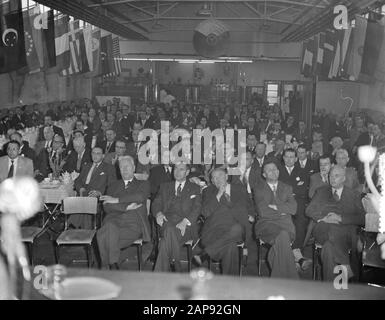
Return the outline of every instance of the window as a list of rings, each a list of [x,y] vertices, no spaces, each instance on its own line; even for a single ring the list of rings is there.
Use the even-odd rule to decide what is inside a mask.
[[[267,100],[269,103],[269,105],[273,105],[279,102],[279,84],[277,83],[267,83]]]

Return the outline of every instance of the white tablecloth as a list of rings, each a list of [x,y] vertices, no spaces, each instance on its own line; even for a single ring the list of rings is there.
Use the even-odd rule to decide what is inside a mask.
[[[62,200],[66,198],[71,196],[75,196],[75,192],[73,189],[73,184],[59,184],[57,187],[53,188],[49,188],[44,185],[45,184],[40,184],[40,190],[42,197],[44,203],[49,204],[56,204],[61,203]]]

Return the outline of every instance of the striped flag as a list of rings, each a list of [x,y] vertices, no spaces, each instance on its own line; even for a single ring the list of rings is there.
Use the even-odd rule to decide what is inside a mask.
[[[361,71],[363,50],[365,42],[366,33],[367,25],[367,20],[360,16],[355,16],[355,27],[353,28],[351,37],[345,60],[344,66],[343,68],[345,73],[346,73],[350,80],[358,80]]]
[[[34,38],[34,34],[33,29],[31,23],[31,19],[36,13],[36,8],[40,12],[39,7],[37,7],[30,10],[27,10],[23,12],[24,35],[26,55],[29,74],[40,72],[40,67],[41,67],[37,51],[40,49],[39,45],[37,46]]]
[[[113,58],[113,47],[112,34],[103,30],[102,29],[100,45],[101,67],[101,75],[105,77],[111,77],[113,72],[115,68]]]
[[[60,72],[61,70],[69,68],[70,62],[69,40],[68,35],[68,29],[69,17],[66,15],[59,17],[55,22],[55,42],[56,62],[56,66],[55,71]]]
[[[89,77],[94,77],[100,75],[100,39],[101,31],[98,29],[93,29],[90,27],[84,28],[84,37],[88,63],[90,71],[86,76]]]
[[[320,77],[324,78],[328,78],[331,70],[334,56],[336,48],[336,39],[335,35],[333,31],[327,30],[325,34],[324,40],[323,43],[323,55],[322,64],[318,73]]]
[[[362,60],[361,73],[370,77],[374,76],[376,69],[377,63],[379,59],[384,33],[384,27],[377,21],[373,20],[369,20],[367,25],[366,36],[363,53]]]
[[[70,24],[68,35],[69,43],[70,59],[70,63],[69,67],[62,70],[61,75],[66,76],[75,74],[84,73],[89,71],[89,65],[87,59],[83,29],[79,29],[79,19]]]
[[[113,44],[112,50],[114,62],[114,69],[113,76],[118,76],[121,74],[122,70],[121,66],[120,53],[120,47],[119,38],[118,36],[114,36],[112,40],[112,46]]]
[[[314,37],[303,43],[303,51],[302,60],[301,73],[306,77],[311,77],[312,75],[312,71],[314,67],[316,60],[316,50],[317,52],[316,43]]]

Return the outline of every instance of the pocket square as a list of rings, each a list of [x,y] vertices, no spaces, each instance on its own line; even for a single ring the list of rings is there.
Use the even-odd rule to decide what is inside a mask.
[[[104,175],[106,173],[102,172],[101,171],[100,175]]]
[[[196,198],[197,195],[192,195],[191,194],[190,199],[192,199]]]

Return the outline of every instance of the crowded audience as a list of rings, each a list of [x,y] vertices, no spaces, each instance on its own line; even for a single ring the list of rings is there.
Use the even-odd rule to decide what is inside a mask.
[[[239,262],[238,248],[241,243],[246,256],[248,243],[256,240],[269,245],[268,261],[272,277],[299,278],[299,271],[308,269],[314,261],[305,256],[304,249],[310,236],[322,246],[321,260],[324,266],[324,280],[332,280],[334,265],[346,265],[351,277],[355,274],[355,266],[350,266],[349,253],[357,253],[357,231],[364,223],[365,212],[359,199],[368,192],[362,167],[357,157],[358,146],[367,145],[376,146],[379,152],[385,151],[384,121],[375,121],[359,111],[345,116],[329,114],[324,110],[315,110],[311,125],[296,115],[286,114],[276,105],[236,105],[216,104],[185,105],[175,100],[165,104],[126,105],[115,99],[102,106],[88,99],[83,101],[60,102],[47,106],[37,104],[1,110],[0,127],[2,146],[0,162],[0,181],[19,175],[34,176],[37,181],[59,178],[66,172],[79,174],[73,184],[78,196],[97,197],[102,204],[104,217],[97,232],[97,239],[103,268],[119,269],[120,252],[140,237],[158,247],[157,256],[153,258],[155,271],[180,271],[181,249],[186,240],[194,240],[194,265],[201,265],[207,260],[221,261],[223,274],[238,274]],[[180,128],[190,132],[194,129],[210,130],[221,129],[226,135],[226,129],[246,129],[246,164],[239,175],[228,176],[228,169],[235,165],[216,161],[214,145],[212,163],[204,163],[203,151],[201,163],[141,163],[138,155],[145,141],[139,141],[140,131],[147,128],[156,130],[160,138],[161,121],[169,121],[170,130]],[[74,215],[70,222],[72,228],[82,228],[90,222]],[[147,199],[151,200],[150,214],[147,216]],[[178,142],[171,141],[170,147]]]

